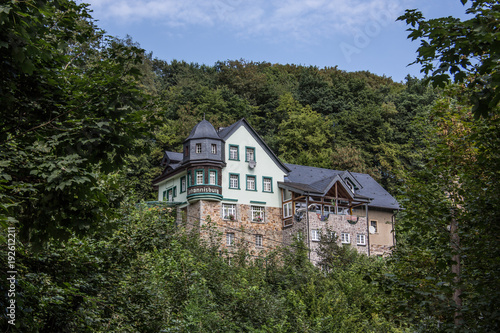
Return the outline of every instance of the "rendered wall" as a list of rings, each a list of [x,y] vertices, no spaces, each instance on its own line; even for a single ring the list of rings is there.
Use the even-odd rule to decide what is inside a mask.
[[[176,187],[176,196],[174,199],[175,202],[184,202],[187,200],[186,197],[186,192],[181,193],[181,186],[180,179],[182,176],[186,176],[186,172],[184,170],[184,172],[177,174],[171,178],[165,180],[158,184],[158,201],[163,201],[163,192],[174,187]]]
[[[238,204],[243,204],[250,205],[252,201],[257,201],[266,202],[265,206],[277,207],[281,207],[281,203],[280,190],[277,183],[279,181],[284,181],[285,174],[275,163],[275,162],[260,145],[256,139],[250,134],[244,126],[240,126],[226,141],[225,148],[225,153],[227,166],[222,170],[222,191],[224,198],[238,199]],[[254,169],[249,168],[249,163],[245,161],[246,157],[245,152],[245,147],[251,147],[255,148],[255,157],[256,165]],[[229,188],[229,174],[239,174],[240,190]],[[246,191],[246,176],[251,175],[256,176],[256,191]],[[237,145],[239,148],[239,161],[230,160],[229,150],[231,145]],[[272,192],[263,192],[263,177],[272,177]]]
[[[370,234],[370,249],[371,255],[387,255],[391,253],[391,248],[394,244],[393,240],[392,211],[374,210],[376,209],[369,208],[368,213],[368,221],[377,221],[377,232],[374,234]]]

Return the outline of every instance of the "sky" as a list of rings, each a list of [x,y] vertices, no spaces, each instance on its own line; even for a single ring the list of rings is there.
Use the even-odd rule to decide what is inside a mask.
[[[243,59],[248,61],[323,67],[335,67],[347,71],[366,71],[401,82],[408,74],[422,78],[419,65],[408,66],[415,58],[419,42],[407,39],[406,23],[395,20],[407,9],[418,8],[426,18],[449,16],[465,18],[465,8],[459,0],[91,0],[90,0],[86,0],[99,27],[105,30],[109,35],[124,38],[128,35],[154,57],[170,62],[174,60],[213,65],[218,61]]]

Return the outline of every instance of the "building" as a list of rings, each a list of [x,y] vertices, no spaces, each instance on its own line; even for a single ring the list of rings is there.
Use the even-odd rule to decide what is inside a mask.
[[[295,235],[301,234],[312,251],[312,260],[321,234],[335,233],[340,243],[353,245],[359,252],[371,255],[386,255],[394,244],[393,225],[394,214],[399,208],[397,201],[369,175],[282,163],[244,118],[232,125],[216,131],[210,122],[203,120],[195,126],[185,141],[182,153],[166,152],[162,162],[165,168],[162,174],[152,182],[158,189],[158,201],[170,201],[177,206],[178,214],[189,227],[200,227],[210,219],[224,235],[223,247],[230,249],[238,242],[247,246],[251,254],[256,255],[284,244],[290,244]]]

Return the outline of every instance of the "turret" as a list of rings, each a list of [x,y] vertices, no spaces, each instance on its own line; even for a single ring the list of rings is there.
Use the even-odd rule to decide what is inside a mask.
[[[208,121],[204,119],[193,128],[188,138],[184,141],[183,156],[182,164],[187,167],[188,189],[187,198],[190,202],[202,199],[205,200],[222,200],[222,192],[221,181],[222,167],[226,166],[224,154],[225,151],[224,140],[220,138],[212,124]]]

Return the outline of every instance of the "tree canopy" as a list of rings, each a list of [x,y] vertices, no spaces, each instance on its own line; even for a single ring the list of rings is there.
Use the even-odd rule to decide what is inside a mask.
[[[473,105],[473,111],[476,117],[490,117],[500,102],[500,3],[495,0],[461,0],[463,5],[472,4],[465,12],[474,17],[463,21],[454,17],[445,17],[426,20],[421,12],[414,9],[409,10],[397,20],[403,20],[410,25],[408,38],[421,41],[421,45],[418,49],[418,56],[415,62],[422,65],[422,73],[431,74],[429,79],[437,85],[443,86],[449,80],[451,75],[455,83],[461,83],[465,82],[468,88],[467,93]]]
[[[72,1],[9,1],[0,6],[1,40],[6,42],[0,46],[2,99],[0,126],[1,178],[8,182],[2,197],[2,205],[8,209],[3,218],[18,221],[22,238],[37,242],[52,237],[67,237],[73,232],[82,232],[98,225],[97,221],[106,216],[106,207],[112,203],[113,182],[106,175],[120,168],[126,154],[133,151],[135,139],[143,133],[148,118],[145,111],[147,93],[140,88],[138,64],[143,62],[144,51],[103,34],[94,24],[85,5],[78,5]]]
[[[410,24],[410,38],[422,40],[417,61],[436,84],[447,81],[450,74],[458,84],[435,88],[412,76],[400,83],[366,72],[349,73],[339,69],[236,60],[218,61],[214,66],[155,59],[130,38],[122,40],[108,36],[96,26],[86,5],[67,0],[4,1],[0,6],[0,184],[1,262],[9,261],[5,236],[6,226],[16,226],[17,312],[16,330],[38,332],[170,331],[319,332],[413,332],[418,331],[499,332],[497,277],[499,273],[498,231],[500,150],[498,74],[498,1],[470,1],[469,20],[446,18],[426,20],[418,10],[409,10],[400,18]],[[150,181],[161,172],[159,164],[165,150],[181,151],[183,141],[204,115],[216,127],[230,125],[244,116],[284,162],[369,173],[397,196],[404,209],[396,217],[397,246],[390,259],[361,256],[329,238],[320,238],[320,268],[309,263],[307,246],[300,240],[257,257],[246,251],[244,239],[239,239],[233,253],[220,251],[217,241],[221,230],[207,222],[208,240],[180,225],[169,204],[147,204],[140,201],[156,198]],[[0,292],[7,294],[6,286],[0,283]],[[0,307],[6,308],[6,298],[1,298]],[[0,275],[3,282],[7,278],[5,269]]]

